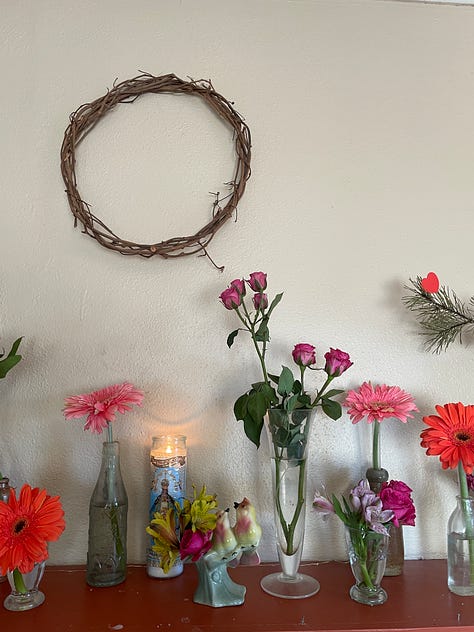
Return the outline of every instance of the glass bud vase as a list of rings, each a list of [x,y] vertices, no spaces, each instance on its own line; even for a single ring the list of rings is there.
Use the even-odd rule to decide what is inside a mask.
[[[124,581],[126,576],[127,548],[127,522],[128,500],[120,469],[120,459],[119,442],[103,442],[102,462],[98,479],[90,501],[89,514],[89,527],[86,580],[89,585],[99,587],[113,586]]]
[[[474,498],[464,499],[457,495],[457,504],[448,521],[447,534],[448,589],[459,596],[469,596],[474,595]]]
[[[350,528],[345,526],[346,542],[351,569],[356,581],[349,591],[351,597],[354,601],[371,606],[384,604],[387,599],[387,594],[380,584],[384,574],[389,536],[365,529]]]
[[[11,588],[11,594],[6,597],[4,601],[4,606],[7,610],[14,611],[23,611],[32,609],[42,604],[45,600],[45,596],[38,588],[44,572],[45,561],[34,565],[33,569],[28,573],[21,573],[16,569],[7,573],[7,577]]]
[[[304,537],[306,498],[306,466],[309,431],[314,414],[314,409],[297,409],[291,412],[279,409],[269,409],[266,414],[265,423],[272,468],[272,483],[274,514],[278,555],[282,572],[273,573],[264,577],[260,582],[263,590],[274,596],[292,599],[304,598],[316,594],[320,587],[319,582],[312,577],[298,572],[302,554]]]

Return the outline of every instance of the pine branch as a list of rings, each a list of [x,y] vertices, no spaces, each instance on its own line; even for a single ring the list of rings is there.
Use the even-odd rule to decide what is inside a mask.
[[[411,294],[402,297],[402,301],[408,309],[414,313],[421,327],[421,335],[425,337],[425,348],[436,353],[444,351],[458,338],[462,345],[462,332],[474,329],[474,295],[470,300],[470,307],[463,303],[455,293],[446,286],[441,286],[437,292],[431,293],[426,292],[422,286],[422,279],[419,275],[415,280],[409,279],[411,284],[404,287]]]

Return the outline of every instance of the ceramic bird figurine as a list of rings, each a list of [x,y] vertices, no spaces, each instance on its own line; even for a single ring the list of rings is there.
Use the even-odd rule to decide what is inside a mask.
[[[240,565],[256,565],[260,563],[260,559],[256,550],[261,538],[262,530],[256,519],[256,515],[255,508],[247,498],[244,498],[241,503],[233,503],[236,510],[236,523],[233,528],[234,533],[238,543],[244,550],[240,559]]]
[[[217,514],[217,522],[213,533],[212,546],[212,550],[218,554],[224,556],[233,551],[238,545],[237,540],[230,525],[229,516],[229,509],[218,511]]]

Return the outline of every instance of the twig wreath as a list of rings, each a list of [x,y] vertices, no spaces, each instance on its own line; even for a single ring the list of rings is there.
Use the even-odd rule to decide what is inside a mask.
[[[83,232],[95,239],[104,247],[118,252],[123,255],[137,255],[148,258],[158,255],[164,258],[184,256],[200,252],[210,258],[206,248],[217,231],[232,215],[245,190],[246,183],[250,176],[251,140],[250,130],[231,102],[215,91],[209,80],[185,81],[172,74],[156,77],[148,73],[144,73],[136,77],[117,84],[103,96],[90,103],[85,103],[70,115],[70,122],[65,132],[60,154],[61,160],[61,170],[71,211],[75,217],[74,226],[80,221],[83,226]],[[133,103],[138,97],[148,93],[168,93],[192,95],[198,96],[232,128],[237,158],[235,171],[232,180],[225,184],[230,187],[230,193],[220,200],[217,192],[212,207],[212,219],[194,235],[190,236],[172,238],[159,242],[147,244],[134,243],[118,236],[95,215],[91,211],[91,205],[83,200],[78,190],[75,170],[76,160],[76,149],[99,121],[119,103]],[[220,205],[226,199],[225,207]]]

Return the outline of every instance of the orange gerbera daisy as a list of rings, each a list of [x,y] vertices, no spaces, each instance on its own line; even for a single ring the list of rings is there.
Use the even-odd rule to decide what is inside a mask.
[[[430,428],[423,430],[421,434],[421,446],[427,449],[426,454],[439,456],[443,469],[455,469],[460,461],[466,473],[471,474],[474,467],[474,405],[464,405],[460,403],[449,403],[442,406],[435,406],[438,415],[424,416],[423,420]]]
[[[47,495],[46,491],[31,487],[27,483],[22,487],[18,500],[13,489],[7,503],[0,503],[0,572],[4,574],[17,568],[22,573],[30,572],[35,564],[46,560],[48,556],[47,542],[57,540],[65,529],[64,513],[58,496],[52,497]]]

